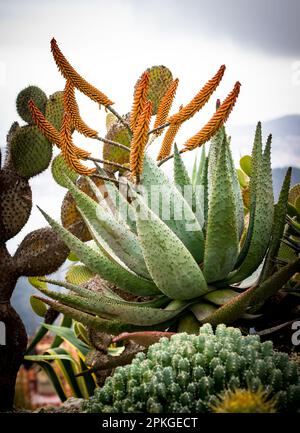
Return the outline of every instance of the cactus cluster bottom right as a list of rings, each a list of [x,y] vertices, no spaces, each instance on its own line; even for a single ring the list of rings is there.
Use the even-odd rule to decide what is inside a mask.
[[[200,413],[217,411],[223,397],[237,390],[247,390],[248,394],[253,393],[262,396],[263,409],[270,408],[269,412],[300,412],[300,377],[296,363],[290,361],[287,354],[275,351],[271,341],[261,342],[257,335],[242,336],[240,329],[219,325],[214,332],[211,326],[207,324],[200,328],[199,335],[191,335],[184,333],[175,334],[169,339],[164,337],[157,343],[149,347],[147,354],[138,353],[131,364],[117,368],[112,376],[107,379],[103,387],[96,390],[95,395],[84,403],[84,412],[114,412],[125,413],[132,412],[155,413]],[[235,412],[238,411],[238,398],[235,404]],[[245,406],[245,393],[241,393],[243,397],[243,406]]]

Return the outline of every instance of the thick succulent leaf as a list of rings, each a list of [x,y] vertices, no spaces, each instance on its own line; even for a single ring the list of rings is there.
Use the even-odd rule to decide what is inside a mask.
[[[235,201],[235,207],[237,215],[238,231],[239,235],[239,239],[240,239],[243,233],[244,225],[244,207],[241,189],[239,183],[239,182],[233,160],[229,145],[227,141],[227,146],[228,150],[227,151],[229,171],[230,171],[233,188]]]
[[[204,320],[205,323],[210,323],[215,326],[221,323],[228,324],[233,322],[241,317],[246,313],[247,309],[251,306],[251,312],[256,312],[270,296],[274,295],[295,273],[300,271],[300,259],[297,260],[282,268],[266,280],[261,284],[250,288],[228,302],[218,309]]]
[[[202,184],[203,172],[205,167],[206,161],[206,153],[205,144],[203,144],[201,150],[201,155],[198,168],[197,170],[197,174],[195,180],[195,184],[193,185],[200,185]]]
[[[217,165],[218,157],[219,156],[221,147],[224,140],[225,135],[225,131],[224,127],[221,127],[214,137],[212,139],[210,143],[209,153],[208,154],[208,167],[207,171],[208,183],[208,192],[209,202],[212,193],[215,174]]]
[[[209,303],[201,302],[200,302],[191,306],[190,309],[193,313],[199,322],[202,322],[205,318],[209,316],[214,312],[216,311],[217,307]]]
[[[195,155],[193,167],[192,172],[192,180],[191,178],[192,182],[192,183],[194,187],[196,181],[197,175],[197,171],[198,167],[197,162],[197,152]]]
[[[203,206],[203,189],[199,181],[195,186],[195,189],[197,186],[197,194],[192,185],[192,183],[176,144],[174,146],[174,182],[176,186],[188,202],[194,213],[199,223],[200,227],[202,227],[204,223]],[[202,163],[205,164],[205,161]]]
[[[147,331],[139,331],[141,332],[136,332],[128,333],[130,332],[125,332],[115,337],[111,340],[115,343],[119,343],[121,342],[130,340],[141,346],[148,347],[153,344],[157,343],[162,337],[171,338],[171,336],[175,334],[174,332]]]
[[[263,281],[271,275],[274,264],[274,260],[278,253],[280,245],[281,240],[283,236],[285,224],[285,220],[290,186],[292,169],[290,167],[287,171],[281,190],[278,202],[275,207],[274,218],[270,246],[268,252],[260,278],[260,281]]]
[[[50,306],[54,309],[80,322],[85,325],[97,330],[101,332],[105,332],[109,334],[117,335],[123,332],[132,332],[148,330],[164,330],[173,324],[173,320],[165,322],[161,324],[155,325],[148,327],[132,325],[115,320],[110,320],[104,319],[68,306],[52,300],[44,298],[40,298],[44,302]]]
[[[184,187],[186,185],[191,185],[191,180],[188,173],[181,156],[179,153],[176,143],[174,145],[174,182],[176,186]]]
[[[143,172],[141,178],[141,183],[144,189],[144,193],[150,196],[152,201],[151,193],[154,189],[160,193],[157,202],[157,206],[151,208],[177,236],[183,243],[190,252],[197,262],[201,262],[203,258],[204,245],[203,234],[200,226],[190,206],[176,187],[150,157],[146,153],[144,160]]]
[[[136,227],[134,217],[134,211],[127,200],[127,186],[122,184],[121,183],[118,189],[113,182],[104,180],[105,189],[108,195],[106,199],[107,202],[114,214],[116,219],[120,222],[127,224],[130,229],[134,232],[136,232]],[[100,176],[104,176],[107,177],[107,174],[96,162],[95,165]]]
[[[97,292],[87,289],[76,284],[72,284],[64,281],[60,281],[51,279],[47,279],[46,281],[50,284],[56,285],[60,287],[63,287],[71,291],[76,293],[82,297],[93,300],[96,302],[101,302],[101,300],[109,300],[107,301],[113,300],[116,304],[121,305],[127,305],[139,307],[158,307],[165,306],[169,302],[168,298],[164,296],[160,296],[150,301],[138,302],[127,301],[123,299],[118,296],[114,298],[107,296],[105,291]]]
[[[118,258],[128,267],[137,274],[147,278],[150,277],[146,267],[137,236],[133,233],[123,224],[119,223],[116,219],[99,204],[98,204],[87,195],[79,190],[70,182],[68,182],[69,189],[76,203],[77,207],[88,226],[92,235],[104,252],[111,256],[111,252]]]
[[[170,298],[178,300],[187,300],[195,298],[208,292],[209,290],[200,268],[188,250],[178,237],[171,231],[169,227],[150,210],[142,199],[137,197],[139,208],[137,211],[137,230],[146,264],[150,274],[157,286],[164,294]]]
[[[297,259],[285,266],[280,269],[267,279],[258,286],[256,288],[251,299],[251,312],[256,312],[264,303],[267,299],[274,295],[277,291],[281,289],[286,282],[296,273],[300,272],[300,258]]]
[[[256,181],[256,192],[253,229],[248,251],[239,269],[230,275],[228,281],[230,284],[238,282],[248,277],[256,270],[263,260],[269,245],[273,222],[274,210],[274,201],[272,179],[272,175],[270,155],[270,151],[271,141],[269,136],[261,163],[258,167],[258,175]]]
[[[95,273],[91,272],[87,266],[83,265],[74,265],[70,267],[69,268],[65,276],[66,280],[70,283],[77,284],[82,284],[88,281],[95,276]]]
[[[42,325],[47,329],[52,332],[56,335],[60,337],[65,341],[69,343],[76,351],[81,358],[85,359],[86,356],[90,349],[90,347],[76,337],[73,330],[68,327],[58,326],[46,324]]]
[[[252,166],[252,159],[250,155],[244,155],[240,160],[240,166],[245,174],[250,177],[251,176]]]
[[[239,255],[237,261],[235,265],[235,269],[239,268],[243,262],[248,252],[252,238],[255,218],[256,198],[257,181],[260,175],[261,170],[262,158],[262,137],[261,124],[262,123],[258,122],[256,129],[252,152],[251,161],[251,175],[249,183],[250,197],[250,218],[246,237]]]
[[[82,242],[40,209],[45,218],[54,230],[72,251],[74,251],[83,263],[93,272],[97,273],[104,279],[111,282],[126,291],[135,295],[144,296],[158,294],[159,291],[153,282],[145,279],[124,268],[118,264],[108,259],[100,250],[97,252],[92,248]]]
[[[237,217],[235,203],[235,198],[231,174],[228,167],[228,150],[225,136],[224,136],[214,174],[209,204],[208,216],[208,220],[206,232],[204,263],[203,272],[207,282],[212,282],[224,279],[233,268],[237,258],[239,245]]]
[[[151,326],[165,322],[178,316],[190,304],[186,304],[177,310],[165,310],[156,308],[144,307],[139,307],[123,304],[122,306],[113,300],[103,298],[99,301],[94,300],[57,292],[55,292],[45,289],[39,289],[42,293],[70,307],[78,309],[88,313],[93,314],[106,319],[115,319],[122,322],[134,325],[145,326]]]
[[[223,305],[239,294],[235,291],[231,289],[219,289],[208,293],[202,298],[214,304],[219,305],[217,306]]]

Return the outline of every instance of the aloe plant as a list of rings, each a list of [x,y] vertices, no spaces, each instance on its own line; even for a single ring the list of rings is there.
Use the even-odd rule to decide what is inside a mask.
[[[110,292],[95,293],[78,285],[65,282],[48,281],[71,290],[68,294],[40,288],[51,299],[42,300],[62,312],[87,325],[112,334],[127,330],[167,329],[172,325],[191,332],[199,326],[198,322],[223,323],[227,324],[247,315],[249,309],[254,311],[287,282],[300,268],[299,258],[274,272],[273,268],[263,269],[259,283],[253,280],[247,285],[246,281],[259,267],[270,252],[274,255],[280,234],[283,229],[287,199],[286,191],[289,185],[289,173],[285,181],[275,217],[270,156],[271,136],[262,150],[261,126],[259,122],[256,131],[252,154],[252,169],[249,187],[250,191],[250,216],[246,236],[242,236],[244,228],[244,213],[242,197],[232,159],[228,137],[223,126],[211,141],[206,163],[202,163],[202,177],[198,174],[194,182],[192,198],[190,204],[183,193],[183,187],[192,185],[181,155],[174,147],[174,182],[170,181],[161,169],[146,153],[139,188],[128,182],[132,203],[125,202],[127,213],[113,212],[93,200],[66,178],[65,182],[94,240],[93,245],[84,243],[70,233],[42,211],[46,219],[53,229],[86,266],[93,272],[127,292],[139,296],[150,296],[152,300],[145,302],[129,302]],[[165,196],[161,197],[155,209],[150,209],[146,200],[153,184],[168,191],[170,218],[164,218]],[[184,212],[181,219],[175,217],[179,205]],[[123,197],[114,186],[119,201]],[[107,185],[112,189],[112,185],[106,180]],[[269,266],[269,259],[264,263]],[[199,213],[199,202],[202,206]]]

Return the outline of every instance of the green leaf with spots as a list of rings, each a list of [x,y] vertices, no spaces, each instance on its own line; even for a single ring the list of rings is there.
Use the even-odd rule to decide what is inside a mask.
[[[225,136],[224,136],[214,174],[214,179],[211,192],[208,214],[208,220],[206,232],[204,263],[203,272],[207,282],[212,282],[224,279],[233,268],[237,258],[239,245],[238,232],[238,227],[235,203],[235,198],[231,174],[228,165],[228,149]]]
[[[130,293],[141,296],[153,295],[159,293],[159,291],[153,282],[140,277],[121,266],[117,263],[113,262],[100,251],[96,251],[81,241],[64,228],[39,208],[47,221],[53,229],[67,245],[91,271],[97,273],[104,279],[113,283],[114,284]]]
[[[244,260],[239,269],[230,275],[228,281],[230,284],[238,282],[248,277],[256,270],[263,260],[269,245],[273,223],[274,209],[274,201],[272,179],[272,174],[270,156],[271,136],[269,136],[264,153],[262,157],[262,161],[258,168],[258,174],[256,182],[256,193],[253,229],[248,251]]]
[[[136,199],[139,204],[139,210],[137,210],[137,225],[138,235],[147,267],[151,276],[159,289],[167,296],[173,299],[184,300],[191,299],[207,293],[208,289],[204,278],[200,268],[188,250],[181,241],[162,220],[149,209],[142,199],[137,197]]]
[[[159,217],[176,235],[182,242],[190,252],[197,262],[201,262],[203,258],[204,242],[202,230],[190,206],[176,187],[149,156],[145,154],[143,172],[141,178],[141,183],[144,189],[144,194],[148,199],[148,195],[152,199],[154,191],[154,199],[155,205],[152,209]],[[155,195],[158,191],[158,197]]]

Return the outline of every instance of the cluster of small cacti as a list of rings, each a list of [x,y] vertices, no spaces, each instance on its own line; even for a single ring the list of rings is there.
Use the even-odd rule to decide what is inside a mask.
[[[219,325],[214,333],[209,324],[201,326],[199,335],[175,334],[169,339],[164,337],[157,343],[149,347],[147,354],[139,353],[129,365],[117,368],[112,376],[106,379],[104,386],[96,391],[94,397],[84,403],[84,410],[88,412],[144,412],[163,413],[206,412],[220,403],[218,396],[226,389],[246,389],[256,392],[262,389],[267,390],[270,399],[276,398],[276,408],[279,412],[298,411],[300,400],[300,381],[297,365],[289,360],[287,354],[274,351],[270,341],[261,343],[258,336],[242,336],[240,330]],[[271,406],[274,408],[274,399]]]

